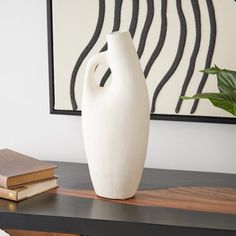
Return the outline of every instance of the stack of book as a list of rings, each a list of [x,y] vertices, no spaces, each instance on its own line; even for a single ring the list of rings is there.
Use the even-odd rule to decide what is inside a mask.
[[[57,176],[55,176],[55,169],[57,167],[53,165],[44,161],[41,161],[33,158],[11,150],[7,149],[2,149],[0,152],[0,198],[3,198],[15,201],[19,201],[33,196],[44,192],[54,188],[58,186],[57,180]]]

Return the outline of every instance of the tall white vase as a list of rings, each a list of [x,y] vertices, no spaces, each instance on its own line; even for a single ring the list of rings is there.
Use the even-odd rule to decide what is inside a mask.
[[[96,194],[105,198],[118,199],[125,199],[134,196],[137,190],[142,174],[147,148],[149,129],[149,102],[146,84],[143,72],[134,46],[129,32],[117,32],[112,34],[107,35],[108,50],[92,57],[88,63],[85,76],[82,105],[82,124],[85,147],[91,178]],[[99,87],[96,83],[94,77],[98,64],[107,64],[110,68],[112,72],[112,80],[110,84],[104,87]]]

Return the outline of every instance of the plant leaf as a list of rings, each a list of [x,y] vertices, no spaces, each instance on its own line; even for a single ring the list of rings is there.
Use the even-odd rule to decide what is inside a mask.
[[[203,69],[205,70],[201,70],[201,72],[209,74],[215,74],[219,73],[222,69],[221,69],[215,65],[214,67]]]
[[[197,94],[191,97],[185,97],[187,96],[180,97],[183,99],[209,99],[213,105],[226,111],[230,113],[235,116],[236,116],[236,92],[229,92],[227,93],[205,93]]]
[[[220,92],[225,93],[236,91],[236,72],[224,69],[218,72],[217,75],[218,88]]]
[[[202,70],[203,73],[212,74],[216,74],[217,76],[217,85],[220,92],[225,93],[232,91],[236,91],[236,71],[229,70],[225,69],[221,69],[215,65],[214,67],[203,69],[205,70]]]

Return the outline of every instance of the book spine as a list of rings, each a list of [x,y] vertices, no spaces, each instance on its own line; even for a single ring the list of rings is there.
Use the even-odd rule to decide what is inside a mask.
[[[7,177],[0,175],[0,187],[7,188],[8,187],[7,184]]]

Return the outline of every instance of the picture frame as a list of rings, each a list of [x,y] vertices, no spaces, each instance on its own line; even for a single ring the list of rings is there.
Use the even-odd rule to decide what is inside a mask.
[[[180,113],[175,113],[177,102],[183,88],[183,78],[181,82],[181,86],[176,87],[172,81],[177,77],[189,77],[187,74],[191,74],[190,79],[194,78],[194,83],[199,87],[200,82],[196,82],[196,78],[204,79],[202,74],[199,70],[204,69],[206,65],[212,66],[214,61],[217,65],[232,68],[235,66],[234,56],[236,52],[236,46],[231,43],[236,37],[236,30],[231,30],[231,39],[228,41],[228,32],[223,32],[224,27],[223,23],[228,23],[236,11],[236,5],[235,1],[227,0],[222,10],[224,12],[220,14],[218,10],[223,1],[218,0],[189,1],[173,0],[169,0],[158,1],[158,6],[154,6],[157,1],[149,0],[140,2],[139,0],[113,0],[109,2],[115,2],[109,6],[106,0],[90,0],[86,1],[90,6],[84,6],[80,13],[84,11],[86,16],[86,9],[95,8],[94,12],[98,12],[97,18],[99,18],[100,5],[107,4],[103,14],[114,12],[114,18],[118,15],[117,11],[122,3],[125,10],[130,6],[130,11],[123,13],[119,9],[120,15],[120,23],[127,14],[132,15],[129,28],[126,24],[126,30],[132,30],[132,20],[138,19],[142,23],[140,29],[137,21],[135,28],[138,35],[136,41],[137,51],[143,47],[143,54],[146,53],[146,68],[144,65],[144,75],[150,60],[154,53],[155,49],[162,44],[163,53],[162,60],[156,61],[158,57],[152,62],[168,69],[159,69],[158,65],[152,68],[152,77],[162,73],[162,79],[168,78],[166,82],[173,85],[168,87],[169,94],[176,93],[175,98],[175,108],[170,112],[152,112],[149,119],[158,120],[200,122],[235,124],[236,120],[234,117],[214,107],[208,101],[204,101],[204,114],[200,113],[192,114],[190,112]],[[68,34],[67,38],[71,35],[67,31],[62,33],[65,28],[60,28],[65,17],[72,18],[77,15],[73,11],[70,15],[70,11],[74,9],[76,4],[81,4],[81,1],[51,0],[47,0],[47,18],[49,81],[50,109],[50,114],[73,115],[82,115],[82,110],[65,107],[58,105],[57,99],[60,95],[60,101],[63,101],[63,96],[55,89],[59,82],[57,75],[62,73],[57,72],[59,58],[63,58],[64,54],[57,53],[59,47],[66,44],[65,39],[56,40],[61,35]],[[152,42],[151,32],[151,28],[155,19],[155,14],[159,16],[160,25],[155,25],[158,33],[158,41]],[[205,83],[210,82],[206,89],[215,89],[216,79],[205,77]],[[176,32],[172,32],[174,27],[178,28],[179,34],[174,46],[168,46]],[[111,32],[105,31],[99,34],[100,44],[97,48],[101,45],[105,45],[105,34]],[[168,96],[167,92],[163,90],[162,107],[165,109],[168,100]],[[114,31],[115,19],[109,18],[112,23],[105,25],[110,31]],[[175,56],[172,52],[172,63],[168,64],[169,59],[167,52],[175,47]],[[189,92],[185,91],[184,95],[192,95],[197,91],[196,87]],[[198,51],[193,64],[194,50],[196,55],[197,41],[199,40]],[[219,56],[221,51],[223,47],[225,51],[221,60]],[[67,24],[73,28],[72,21],[65,21],[65,25]],[[153,106],[153,96],[154,92],[150,98],[151,105]],[[194,24],[195,36],[190,26]],[[220,23],[222,15],[227,19]],[[140,46],[140,40],[145,41],[143,46]],[[106,23],[108,17],[102,20],[104,25]],[[78,21],[78,25],[83,25],[84,21]],[[201,64],[201,58],[205,58],[205,62]],[[184,101],[184,103],[194,103],[194,101]],[[134,12],[139,10],[139,14],[135,16]],[[195,67],[191,73],[189,71],[191,67]],[[67,7],[65,6],[73,3],[75,5]],[[175,27],[176,19],[180,21]],[[62,94],[70,93],[68,89]],[[93,53],[97,53],[100,51],[95,49]],[[60,68],[64,65],[60,60]],[[201,24],[198,30],[197,27],[200,21]],[[176,17],[172,20],[172,13]],[[82,67],[86,67],[85,60]],[[73,40],[67,44],[72,45]],[[209,36],[204,34],[209,31]],[[209,52],[204,55],[204,50]],[[178,88],[178,92],[175,92],[175,88]],[[190,12],[187,8],[191,8],[191,14]],[[111,26],[114,20],[113,29]],[[162,82],[159,79],[158,85]],[[156,43],[156,48],[152,47]],[[153,45],[149,50],[149,45]],[[155,74],[155,70],[160,72]],[[71,32],[76,31],[72,28]],[[125,8],[124,3],[128,5]],[[166,34],[164,38],[163,40],[163,34]],[[225,45],[222,45],[225,39]],[[176,84],[180,84],[177,80]],[[212,112],[208,114],[208,110]],[[197,59],[199,62],[197,66]]]

